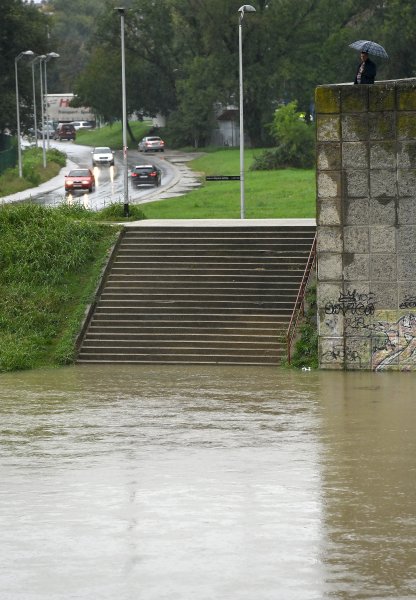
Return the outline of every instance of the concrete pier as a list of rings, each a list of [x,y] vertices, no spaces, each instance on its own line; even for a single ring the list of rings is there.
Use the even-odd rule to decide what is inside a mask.
[[[381,81],[373,85],[352,85],[346,84],[321,86],[316,89],[317,152],[318,295],[318,313],[320,366],[327,369],[378,370],[416,370],[416,79]]]

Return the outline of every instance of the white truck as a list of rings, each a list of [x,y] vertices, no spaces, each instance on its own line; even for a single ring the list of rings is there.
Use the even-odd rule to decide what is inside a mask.
[[[60,94],[47,94],[48,111],[48,119],[53,122],[55,126],[59,123],[70,123],[74,121],[87,121],[95,125],[96,117],[89,107],[71,107],[70,102],[74,97],[74,93],[62,93]]]

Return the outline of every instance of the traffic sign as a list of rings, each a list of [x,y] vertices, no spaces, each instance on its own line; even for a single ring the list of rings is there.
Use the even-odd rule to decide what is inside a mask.
[[[240,176],[233,176],[220,175],[216,176],[206,176],[206,181],[221,181],[236,180],[240,180]]]

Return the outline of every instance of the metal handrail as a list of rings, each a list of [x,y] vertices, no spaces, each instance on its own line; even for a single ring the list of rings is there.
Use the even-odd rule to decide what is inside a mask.
[[[291,349],[297,326],[299,320],[300,314],[304,315],[304,299],[307,286],[312,269],[316,261],[316,233],[315,235],[301,282],[288,328],[286,336],[287,344],[287,356],[288,364],[291,364]]]

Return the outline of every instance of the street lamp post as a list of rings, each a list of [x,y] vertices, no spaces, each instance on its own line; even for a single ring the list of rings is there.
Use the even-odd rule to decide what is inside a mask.
[[[125,7],[119,7],[114,9],[120,14],[121,34],[121,58],[122,66],[121,64],[122,74],[122,122],[123,144],[123,155],[124,177],[124,216],[128,217],[130,213],[129,209],[128,186],[128,167],[127,144],[127,118],[126,95],[125,59],[124,27],[125,15]]]
[[[18,158],[18,171],[20,179],[23,175],[22,170],[22,160],[21,143],[20,120],[19,98],[18,75],[18,71],[17,64],[19,60],[25,56],[33,56],[34,52],[30,50],[22,52],[15,58],[15,75],[16,97],[16,106],[17,128],[17,136]]]
[[[245,12],[256,12],[256,9],[250,5],[243,5],[238,10],[239,14],[239,107],[240,129],[240,213],[241,219],[245,219],[245,205],[244,182],[244,133],[243,110],[243,72],[242,49],[242,25]]]
[[[47,84],[47,69],[46,65],[51,59],[60,57],[59,53],[54,52],[50,52],[45,56],[44,61],[44,70],[45,92],[45,103],[46,117],[45,115],[46,125],[47,146],[48,150],[50,148],[49,129],[49,115],[48,111]]]
[[[32,75],[33,98],[34,123],[34,130],[36,147],[38,146],[37,129],[37,112],[36,97],[35,76],[34,67],[39,61],[41,56],[37,56],[31,61]]]
[[[41,109],[41,125],[42,143],[43,163],[43,167],[46,168],[46,153],[45,142],[44,119],[44,106],[43,83],[43,71],[42,64],[46,57],[45,55],[39,55],[40,81],[40,87]],[[36,134],[37,136],[37,131]]]

